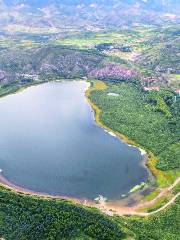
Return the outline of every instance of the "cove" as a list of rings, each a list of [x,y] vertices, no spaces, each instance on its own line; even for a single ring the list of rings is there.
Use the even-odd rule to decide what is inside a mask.
[[[21,92],[1,98],[0,103],[0,166],[3,176],[15,185],[20,186],[33,191],[76,198],[83,198],[92,199],[96,198],[99,194],[111,200],[120,198],[122,194],[126,193],[134,186],[147,179],[147,169],[142,165],[143,157],[138,148],[132,147],[115,137],[106,132],[100,127],[96,123],[94,119],[94,113],[85,96],[85,92],[89,83],[82,81],[64,81],[62,82],[51,82],[29,88]]]

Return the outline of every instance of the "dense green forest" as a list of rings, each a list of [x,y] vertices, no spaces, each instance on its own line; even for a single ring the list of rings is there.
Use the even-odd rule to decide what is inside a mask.
[[[1,187],[0,190],[0,236],[8,240],[36,240],[40,239],[41,240],[82,239],[93,240],[91,239],[108,240],[132,239],[143,240],[158,239],[176,240],[179,236],[179,232],[178,230],[180,226],[179,218],[180,210],[179,200],[168,209],[161,213],[151,217],[146,218],[134,217],[109,217],[102,214],[97,210],[83,207],[79,205],[75,205],[65,200],[45,199],[18,194]]]
[[[112,129],[125,135],[156,155],[159,159],[156,167],[162,170],[170,170],[180,168],[180,145],[179,138],[180,126],[179,101],[174,102],[174,94],[169,90],[164,89],[158,92],[157,91],[145,92],[139,84],[131,83],[119,83],[115,84],[109,83],[108,88],[102,91],[92,91],[91,100],[97,104],[102,111],[100,118],[104,124]],[[108,96],[108,93],[115,93],[120,95],[118,96]]]
[[[42,240],[55,239],[78,239],[78,237],[82,237],[82,239],[96,239],[96,235],[100,239],[121,239],[125,235],[115,221],[101,214],[96,210],[89,210],[66,201],[60,200],[44,200],[39,198],[23,196],[4,189],[0,187],[0,235],[9,240],[22,239],[33,240],[38,239]]]

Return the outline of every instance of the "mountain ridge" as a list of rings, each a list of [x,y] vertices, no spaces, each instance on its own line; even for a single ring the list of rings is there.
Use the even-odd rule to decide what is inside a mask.
[[[106,0],[99,0],[95,1],[91,0],[67,0],[69,1],[61,0],[42,0],[38,1],[32,0],[0,0],[0,9],[2,13],[0,17],[0,26],[6,26],[10,24],[16,24],[26,26],[49,27],[62,28],[71,26],[79,29],[84,27],[87,31],[89,28],[98,29],[111,28],[115,27],[139,25],[143,24],[148,25],[161,25],[165,23],[180,23],[180,17],[177,15],[180,10],[180,5],[177,0],[174,1],[170,0],[129,0],[123,1],[114,0],[110,1]]]

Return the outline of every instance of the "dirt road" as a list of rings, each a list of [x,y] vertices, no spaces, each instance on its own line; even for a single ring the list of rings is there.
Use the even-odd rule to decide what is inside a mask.
[[[149,216],[162,211],[164,210],[172,204],[173,204],[180,194],[180,192],[171,198],[171,200],[164,205],[158,209],[154,211],[148,213],[146,212],[140,212],[140,210],[154,205],[159,199],[165,196],[169,193],[171,193],[174,187],[180,183],[180,176],[172,185],[167,188],[165,188],[161,189],[161,190],[157,197],[156,196],[153,200],[138,204],[138,205],[131,207],[123,207],[111,204],[109,204],[105,202],[99,204],[99,209],[101,209],[101,211],[109,215],[117,214],[118,215],[130,215],[145,216]]]

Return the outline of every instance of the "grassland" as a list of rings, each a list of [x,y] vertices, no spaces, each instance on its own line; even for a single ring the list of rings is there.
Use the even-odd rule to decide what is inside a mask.
[[[77,46],[81,48],[87,47],[91,47],[98,44],[105,43],[113,43],[126,44],[135,43],[136,40],[138,36],[138,32],[132,31],[118,31],[120,32],[114,31],[105,31],[107,32],[102,32],[96,33],[90,32],[85,34],[77,35],[70,37],[65,38],[57,39],[55,43],[61,44],[64,45],[71,45]]]

